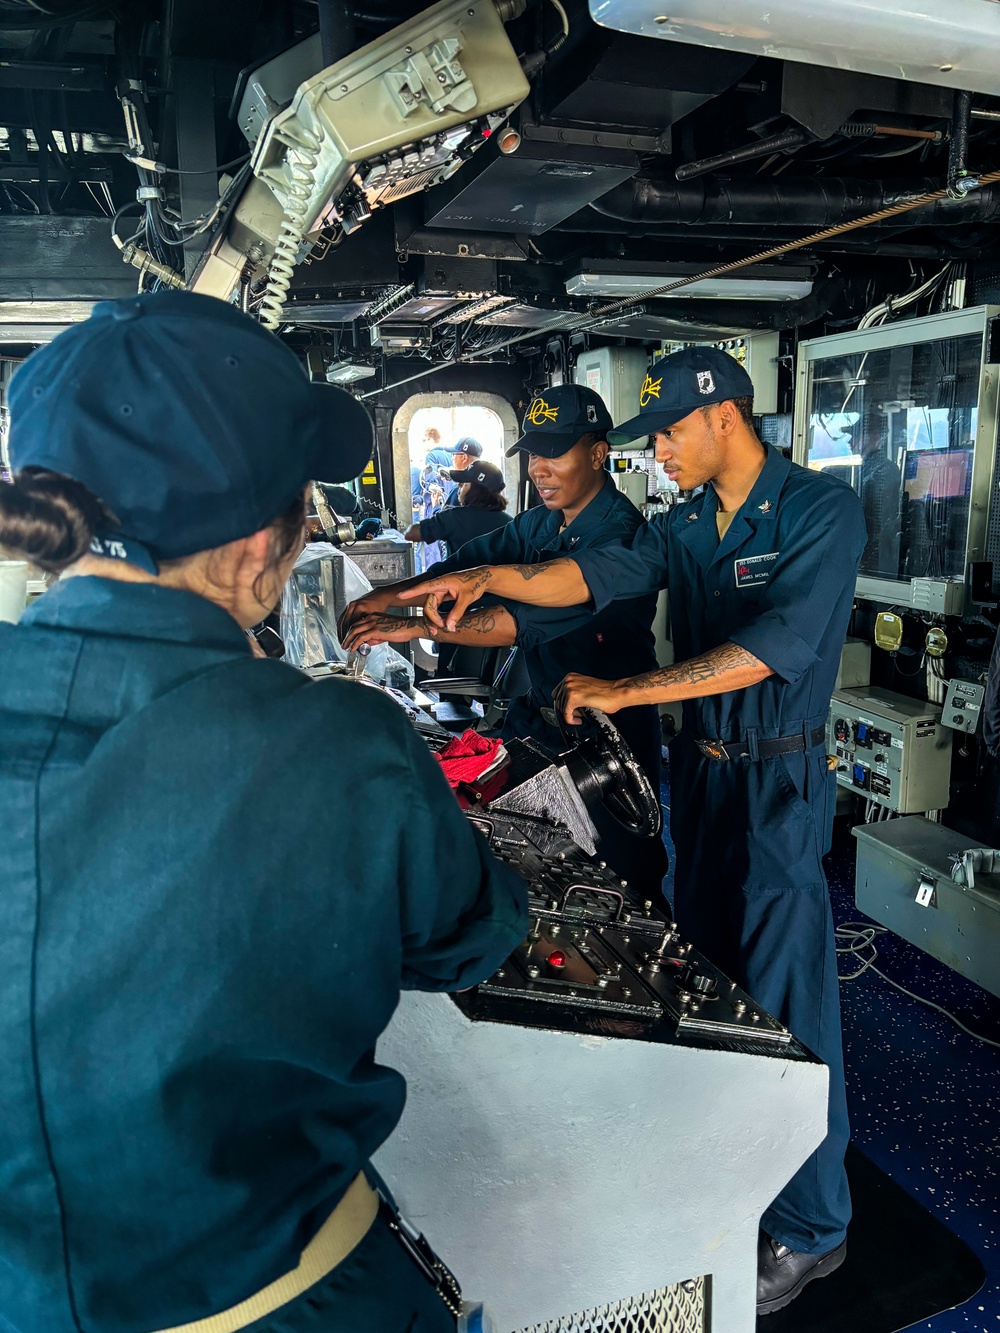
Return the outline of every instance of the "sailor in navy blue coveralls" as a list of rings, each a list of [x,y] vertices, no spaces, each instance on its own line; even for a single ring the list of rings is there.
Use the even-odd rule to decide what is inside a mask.
[[[188,1326],[281,1333],[454,1333],[456,1318],[367,1184],[372,1153],[393,1133],[405,1106],[404,1078],[378,1060],[377,1044],[405,989],[455,991],[488,977],[525,935],[527,890],[465,819],[435,762],[399,708],[380,692],[350,680],[314,681],[282,662],[254,660],[244,630],[276,600],[301,545],[307,481],[353,479],[371,456],[375,433],[363,406],[332,385],[310,383],[290,349],[233,307],[204,295],[167,291],[106,303],[29,358],[12,385],[10,451],[15,479],[0,486],[0,533],[5,547],[65,575],[15,624],[0,628],[0,1327],[11,1333],[123,1333]],[[318,737],[336,760],[319,778],[308,769]]]
[[[750,689],[684,701],[682,730],[671,746],[671,832],[676,851],[674,910],[685,937],[720,966],[830,1066],[829,1136],[775,1201],[762,1223],[768,1234],[801,1253],[824,1253],[842,1243],[851,1211],[842,1159],[848,1138],[833,922],[821,858],[830,846],[836,784],[826,765],[824,728],[852,604],[856,570],[866,539],[859,501],[846,483],[797,467],[770,448],[758,480],[720,542],[716,526],[718,499],[713,489],[649,522],[629,548],[575,555],[598,609],[613,600],[668,586],[674,656],[681,662],[727,642],[741,645],[775,672]],[[760,741],[800,735],[803,749],[760,760]],[[734,757],[718,761],[699,750],[696,740],[725,742]]]
[[[533,737],[555,753],[568,748],[559,728],[542,715],[553,707],[553,690],[570,670],[601,676],[633,675],[656,668],[653,626],[657,598],[654,591],[615,600],[595,615],[502,600],[516,625],[516,644],[521,650],[532,689],[511,700],[502,729],[503,738]],[[502,527],[474,538],[427,571],[427,578],[476,566],[547,562],[588,550],[629,543],[646,524],[641,513],[615,485],[608,473],[600,472],[596,494],[568,521],[562,509],[539,505],[524,512]],[[583,386],[567,385],[555,387],[529,407],[522,436],[507,452],[523,451],[542,459],[561,459],[591,435],[602,437],[613,422],[599,394]],[[600,855],[636,888],[657,897],[668,863],[659,839],[638,838],[625,832],[600,806],[590,811],[601,838]],[[613,720],[656,792],[660,791],[661,733],[656,705],[645,704],[621,710]],[[348,617],[387,606],[403,585],[378,589],[348,610]],[[386,623],[397,631],[389,636],[375,635],[373,642],[411,638],[425,631],[425,622],[393,618]],[[483,606],[496,605],[497,600],[486,597]]]

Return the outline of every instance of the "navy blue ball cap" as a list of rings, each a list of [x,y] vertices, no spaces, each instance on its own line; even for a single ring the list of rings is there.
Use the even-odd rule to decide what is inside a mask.
[[[497,494],[503,492],[505,485],[505,479],[500,469],[494,465],[482,459],[474,459],[466,469],[449,469],[449,476],[455,481],[461,484],[472,482],[476,483]]]
[[[14,472],[31,467],[48,469],[80,481],[118,517],[120,535],[149,552],[154,561],[179,558],[242,538],[265,527],[287,509],[310,480],[338,482],[357,478],[373,454],[374,430],[366,408],[337,386],[310,382],[297,358],[278,338],[235,307],[204,295],[173,291],[98,303],[89,317],[34,353],[12,378],[9,456]]]
[[[464,454],[471,458],[481,458],[483,450],[481,443],[473,437],[463,437],[453,446],[448,448],[446,451],[453,455]]]
[[[689,347],[653,362],[640,391],[638,415],[622,423],[611,431],[608,438],[612,445],[619,446],[669,428],[700,407],[735,399],[753,396],[753,384],[748,374],[732,356],[716,347]]]
[[[529,405],[522,426],[523,434],[506,453],[509,457],[519,450],[549,458],[559,457],[573,447],[584,434],[596,432],[604,437],[614,424],[602,397],[593,390],[583,385],[568,384],[551,388],[536,396]]]

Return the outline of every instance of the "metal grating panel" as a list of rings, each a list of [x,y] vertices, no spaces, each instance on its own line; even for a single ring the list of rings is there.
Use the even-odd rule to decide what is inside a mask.
[[[673,1285],[597,1308],[572,1314],[525,1329],[519,1333],[710,1333],[707,1296],[709,1282],[703,1277]]]
[[[408,177],[388,182],[381,186],[371,186],[366,192],[368,201],[371,206],[385,206],[415,193],[421,192],[438,183],[444,171],[444,164],[437,162],[431,166]]]
[[[993,582],[992,587],[994,596],[1000,596],[1000,504],[992,503],[989,510],[984,558],[993,563]]]

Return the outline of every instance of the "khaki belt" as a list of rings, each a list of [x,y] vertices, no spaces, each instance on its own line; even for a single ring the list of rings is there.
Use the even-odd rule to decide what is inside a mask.
[[[333,1212],[303,1251],[296,1267],[239,1304],[211,1316],[165,1330],[159,1333],[235,1333],[286,1304],[320,1281],[348,1257],[369,1231],[378,1213],[378,1197],[363,1174],[359,1173]]]

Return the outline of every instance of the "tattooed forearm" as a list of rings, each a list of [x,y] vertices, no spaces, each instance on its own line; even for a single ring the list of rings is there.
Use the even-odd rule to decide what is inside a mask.
[[[453,576],[456,582],[463,585],[464,590],[471,595],[488,585],[491,579],[491,571],[489,567],[476,567],[468,570],[456,571]]]
[[[669,702],[723,693],[749,687],[773,674],[773,670],[748,651],[735,643],[728,642],[706,653],[679,663],[619,682],[619,689],[642,696],[637,702]]]
[[[524,581],[529,581],[545,571],[550,570],[555,564],[566,565],[568,561],[554,561],[537,564],[516,563],[505,567],[519,574]]]
[[[483,646],[511,646],[516,640],[516,623],[511,615],[504,607],[483,608],[467,613],[460,621],[456,631],[434,631],[434,638],[445,641]]]
[[[567,557],[538,564],[514,564],[492,567],[491,591],[499,596],[535,605],[559,607],[576,605],[590,600],[590,590],[577,563]]]
[[[396,615],[386,613],[367,617],[363,623],[367,632],[391,634],[411,630],[416,633],[416,628],[411,621]]]

